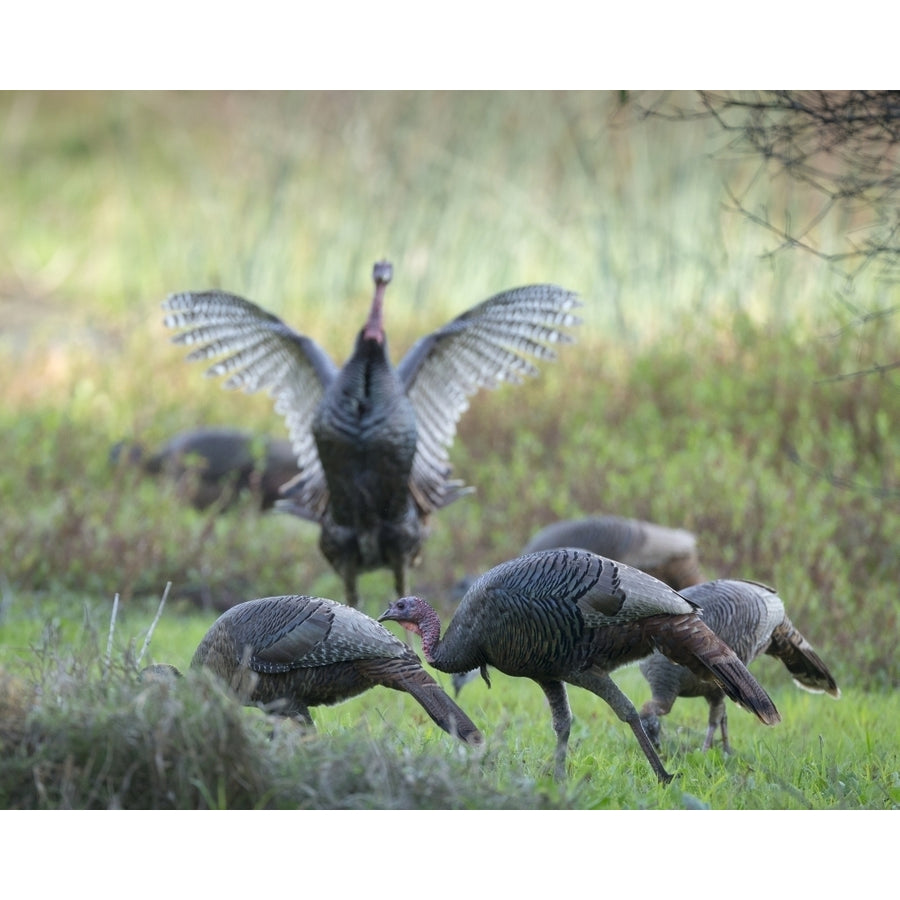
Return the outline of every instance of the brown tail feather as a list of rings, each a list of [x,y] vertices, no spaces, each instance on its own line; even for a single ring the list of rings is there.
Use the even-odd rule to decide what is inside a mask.
[[[773,725],[781,721],[780,716],[772,700],[729,646],[708,627],[696,613],[682,616],[656,619],[651,634],[652,640],[661,652],[673,661],[685,666],[700,677],[708,680],[713,678],[729,698],[757,716],[764,724]]]
[[[800,687],[813,692],[824,692],[836,698],[840,698],[840,691],[833,677],[823,662],[809,643],[800,632],[796,630],[790,620],[786,616],[782,623],[773,631],[771,643],[766,653],[773,656],[782,662]]]

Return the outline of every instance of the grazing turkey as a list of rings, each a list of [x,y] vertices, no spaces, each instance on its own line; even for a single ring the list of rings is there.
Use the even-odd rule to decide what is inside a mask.
[[[677,590],[704,581],[697,554],[696,537],[688,530],[672,528],[641,520],[611,515],[602,515],[554,522],[534,534],[523,549],[522,554],[553,548],[570,547],[587,550],[593,553],[620,561],[654,576]]]
[[[608,675],[614,669],[647,656],[657,649],[701,676],[719,683],[728,695],[769,725],[781,720],[772,702],[731,649],[704,624],[694,604],[657,579],[621,563],[580,550],[560,549],[532,553],[498,565],[477,579],[467,592],[442,638],[438,613],[419,597],[398,598],[378,621],[392,620],[422,637],[425,660],[441,671],[452,673],[479,668],[486,680],[489,665],[509,675],[531,678],[539,684],[549,701],[556,736],[555,775],[563,779],[572,718],[565,683],[582,687],[600,696],[632,730],[659,780],[671,780],[643,729],[637,710]]]
[[[224,387],[252,392],[266,388],[275,398],[275,410],[285,417],[300,472],[279,507],[320,524],[320,550],[343,581],[347,603],[356,607],[358,574],[384,567],[392,571],[397,594],[406,594],[406,569],[417,561],[426,536],[429,515],[471,491],[451,476],[448,454],[460,418],[474,392],[506,382],[518,383],[538,370],[525,356],[554,360],[553,345],[573,340],[563,329],[580,322],[570,311],[581,304],[573,293],[552,285],[528,285],[491,297],[415,343],[395,368],[391,365],[382,318],[385,289],[393,275],[389,262],[374,265],[375,290],[370,313],[348,361],[340,369],[319,345],[249,301],[221,291],[173,294],[164,302],[166,326],[181,330],[172,340],[193,347],[188,360],[221,358],[206,373],[228,376]]]
[[[484,740],[478,729],[424,668],[414,651],[373,619],[358,610],[329,599],[292,595],[250,600],[230,608],[214,622],[195,652],[190,666],[207,668],[229,684],[244,705],[264,706],[268,711],[314,725],[308,708],[321,705],[333,705],[379,685],[411,694],[441,729],[469,744],[480,744]]]
[[[764,652],[782,661],[799,687],[813,692],[825,692],[837,699],[841,693],[828,669],[805,638],[796,629],[786,615],[782,600],[772,588],[754,582],[722,579],[685,588],[681,594],[701,607],[700,615],[709,627],[732,648],[746,666]],[[717,685],[699,679],[689,670],[655,652],[640,662],[640,669],[652,689],[652,698],[643,705],[640,714],[644,728],[655,747],[659,747],[660,717],[669,713],[677,697],[705,697],[709,705],[708,729],[703,746],[704,752],[712,746],[716,731],[720,728],[725,752],[731,752],[728,736],[725,695]]]
[[[249,489],[258,492],[261,510],[271,509],[279,498],[279,487],[298,475],[296,459],[289,440],[264,438],[261,442],[261,457],[254,452],[257,439],[251,434],[238,429],[221,427],[201,427],[180,432],[151,454],[146,454],[141,444],[118,443],[109,454],[114,464],[123,459],[139,465],[147,474],[171,476],[184,490],[186,500],[201,511],[222,500],[224,512],[231,504],[228,498],[234,499],[242,492]],[[197,475],[196,481],[184,476],[195,468]]]
[[[522,550],[521,555],[542,550],[569,547],[586,550],[601,556],[619,561],[654,576],[677,590],[704,580],[697,555],[695,536],[686,530],[670,528],[644,521],[610,515],[556,521],[536,532]],[[479,671],[474,670],[466,673],[455,673],[451,680],[457,697],[465,684],[474,679]],[[463,580],[454,589],[454,597],[458,603],[464,593],[459,588],[470,583]]]

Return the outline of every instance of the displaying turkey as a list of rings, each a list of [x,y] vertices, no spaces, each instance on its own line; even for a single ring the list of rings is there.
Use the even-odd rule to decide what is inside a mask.
[[[526,355],[546,360],[555,358],[554,345],[573,340],[563,329],[579,322],[570,310],[580,305],[575,294],[554,285],[530,285],[491,297],[415,343],[395,368],[390,362],[383,320],[384,293],[392,277],[392,264],[382,261],[374,265],[375,290],[370,313],[349,359],[340,370],[320,346],[248,300],[220,291],[172,294],[164,303],[166,326],[181,330],[172,340],[193,347],[188,360],[221,358],[206,374],[228,376],[224,387],[252,392],[266,388],[275,398],[275,409],[285,417],[300,472],[280,508],[321,524],[320,550],[343,580],[347,603],[357,606],[357,575],[375,569],[390,568],[398,595],[406,592],[406,569],[416,562],[426,536],[429,516],[471,490],[451,478],[448,454],[460,418],[474,392],[506,382],[518,383],[538,371]]]
[[[441,729],[469,744],[482,744],[483,736],[466,715],[422,666],[418,657],[411,648],[363,612],[326,598],[291,595],[248,600],[227,610],[212,625],[193,655],[191,667],[206,667],[230,685],[244,705],[262,706],[268,711],[313,725],[309,707],[336,704],[378,685],[411,694]]]
[[[231,506],[231,501],[246,489],[258,492],[261,510],[271,509],[279,497],[279,487],[298,475],[296,459],[289,440],[283,439],[259,438],[238,429],[221,427],[201,427],[180,432],[149,455],[140,444],[119,442],[111,451],[111,462],[118,463],[120,459],[139,465],[147,474],[168,476],[176,481],[186,500],[199,510],[203,510],[223,500],[223,511]],[[196,473],[196,478],[190,477],[189,473]]]
[[[617,560],[654,576],[677,590],[704,580],[697,553],[695,536],[689,531],[671,528],[640,520],[609,515],[556,521],[536,532],[522,550],[521,555],[541,550],[569,547],[586,550],[607,558]],[[474,679],[479,671],[474,670],[466,673],[455,673],[451,680],[457,697],[465,684]],[[464,593],[458,587],[469,582],[463,580],[454,589],[454,597],[458,601]]]
[[[605,515],[557,521],[536,532],[522,550],[522,554],[553,548],[570,547],[582,549],[623,562],[654,576],[677,590],[705,580],[698,558],[696,537],[691,532],[636,519],[610,515]]]
[[[556,736],[555,775],[563,779],[572,718],[565,683],[588,689],[606,701],[620,719],[629,725],[659,780],[671,780],[641,724],[637,710],[608,675],[613,670],[658,650],[702,676],[720,684],[727,694],[769,725],[781,721],[775,705],[731,649],[708,628],[698,614],[696,605],[654,577],[621,563],[580,550],[560,549],[532,553],[498,565],[477,579],[464,596],[442,639],[438,613],[421,597],[398,598],[378,620],[392,620],[421,636],[426,660],[440,671],[451,673],[479,668],[487,681],[489,665],[511,676],[529,677],[538,683],[549,701]]]
[[[754,582],[722,579],[685,588],[681,594],[701,607],[700,615],[709,627],[732,648],[746,666],[761,654],[765,653],[781,660],[798,686],[812,692],[824,692],[837,699],[841,694],[832,675],[809,643],[787,617],[782,600],[772,588]],[[677,697],[705,697],[709,705],[708,729],[703,746],[704,751],[711,748],[717,728],[721,730],[724,751],[731,752],[728,738],[725,694],[717,685],[698,679],[693,672],[655,652],[640,662],[640,669],[652,689],[652,697],[640,710],[642,724],[655,747],[659,747],[660,717],[669,713]]]

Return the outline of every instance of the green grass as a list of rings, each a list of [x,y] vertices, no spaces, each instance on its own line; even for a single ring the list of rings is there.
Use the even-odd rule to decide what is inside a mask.
[[[176,685],[143,684],[135,677],[138,667],[161,656],[157,649],[138,662],[154,612],[149,603],[119,612],[108,651],[110,604],[85,605],[79,620],[53,615],[38,633],[38,621],[10,623],[9,627],[30,640],[21,665],[3,667],[0,800],[5,808],[517,809],[876,809],[895,808],[900,800],[896,722],[900,717],[900,703],[895,694],[879,695],[846,686],[840,702],[794,689],[781,666],[766,658],[753,666],[782,712],[783,724],[768,730],[733,705],[728,710],[734,754],[700,752],[707,712],[705,701],[681,699],[663,722],[663,758],[676,777],[670,785],[659,785],[629,731],[598,698],[577,689],[569,690],[575,719],[570,744],[568,784],[560,787],[550,777],[554,737],[544,696],[535,684],[494,673],[491,689],[477,681],[463,688],[462,705],[485,729],[488,743],[482,753],[463,748],[438,729],[408,696],[379,688],[335,707],[314,709],[317,731],[314,735],[286,723],[273,729],[260,711],[241,708],[212,679],[194,671]],[[209,618],[194,611],[168,609],[158,621],[150,645],[167,647],[163,659],[185,669]],[[649,692],[635,666],[618,672],[615,680],[639,704]],[[449,691],[449,677],[437,674]]]
[[[896,375],[832,381],[830,377],[900,358],[897,321],[862,322],[855,312],[892,305],[892,289],[863,273],[850,296],[820,263],[787,253],[764,259],[767,236],[722,209],[724,180],[750,180],[754,167],[715,152],[725,143],[709,125],[632,121],[615,94],[234,94],[0,94],[0,162],[11,186],[0,221],[0,368],[5,465],[0,470],[0,661],[10,713],[0,739],[4,801],[10,807],[560,808],[589,809],[895,809],[898,803],[897,534],[896,422],[900,419]],[[532,281],[555,281],[582,294],[584,325],[535,382],[475,397],[451,453],[454,470],[478,492],[441,512],[411,585],[450,615],[452,583],[515,555],[533,532],[555,518],[610,512],[695,530],[708,575],[761,579],[779,588],[789,614],[831,667],[844,693],[841,701],[801,694],[769,659],[753,665],[785,719],[770,730],[732,706],[733,757],[699,751],[707,715],[701,702],[680,700],[664,723],[666,764],[680,775],[668,788],[657,785],[630,732],[600,700],[574,689],[569,783],[561,791],[547,775],[554,741],[545,699],[536,685],[496,675],[493,690],[470,684],[461,703],[490,739],[485,755],[475,760],[434,727],[409,697],[378,689],[334,708],[314,710],[319,736],[284,734],[272,745],[258,712],[239,709],[201,680],[166,696],[134,682],[134,664],[167,581],[174,584],[146,657],[185,667],[220,603],[292,591],[341,598],[341,583],[319,555],[315,527],[255,511],[248,500],[223,517],[183,508],[174,488],[108,465],[108,449],[123,436],[155,442],[196,423],[237,424],[277,436],[285,433],[268,397],[226,393],[168,341],[158,303],[172,290],[219,285],[254,299],[343,359],[369,303],[371,262],[385,255],[396,264],[386,312],[394,360],[419,336],[497,290]],[[363,608],[377,616],[393,597],[387,572],[362,578]],[[756,186],[773,211],[808,201],[762,181]],[[637,705],[647,694],[638,671],[629,668],[614,677]],[[109,674],[103,668],[114,595],[120,598]],[[235,758],[224,774],[214,761],[224,743]],[[137,746],[141,781],[122,763]],[[98,741],[109,778],[97,785]]]

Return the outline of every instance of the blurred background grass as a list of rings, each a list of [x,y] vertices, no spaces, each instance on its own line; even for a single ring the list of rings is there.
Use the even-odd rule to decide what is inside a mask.
[[[281,437],[286,432],[268,397],[227,394],[169,341],[159,304],[171,291],[219,286],[254,300],[344,360],[369,307],[372,261],[387,256],[396,266],[385,318],[395,361],[420,336],[493,293],[519,284],[550,280],[580,293],[584,304],[576,341],[532,383],[475,397],[451,453],[456,473],[479,492],[439,513],[412,586],[449,612],[454,580],[515,555],[533,531],[555,518],[598,513],[638,516],[695,530],[708,575],[756,578],[778,587],[796,624],[819,649],[841,684],[890,691],[900,683],[896,654],[897,500],[896,424],[900,415],[895,375],[826,382],[831,376],[900,358],[896,320],[863,321],[861,311],[886,306],[896,289],[863,272],[849,287],[817,259],[792,252],[775,253],[769,235],[726,207],[726,184],[773,217],[808,218],[815,199],[730,150],[722,133],[708,119],[677,123],[640,115],[661,97],[610,92],[12,93],[0,94],[0,157],[5,191],[0,216],[0,419],[6,464],[0,471],[3,659],[26,657],[50,621],[71,636],[86,620],[106,623],[113,594],[122,596],[120,635],[144,631],[167,581],[174,581],[172,599],[153,637],[153,658],[185,666],[220,602],[292,591],[340,597],[340,583],[316,550],[317,530],[304,522],[257,513],[250,502],[224,517],[183,508],[174,489],[108,465],[111,444],[134,436],[152,445],[196,424],[227,424]],[[828,218],[813,236],[825,250],[839,248],[866,223]],[[388,573],[372,573],[361,584],[366,612],[380,614],[392,597]],[[847,490],[795,462],[792,447],[806,464],[863,486]],[[763,659],[758,674],[765,685],[782,676]],[[317,715],[326,724],[365,704]]]

